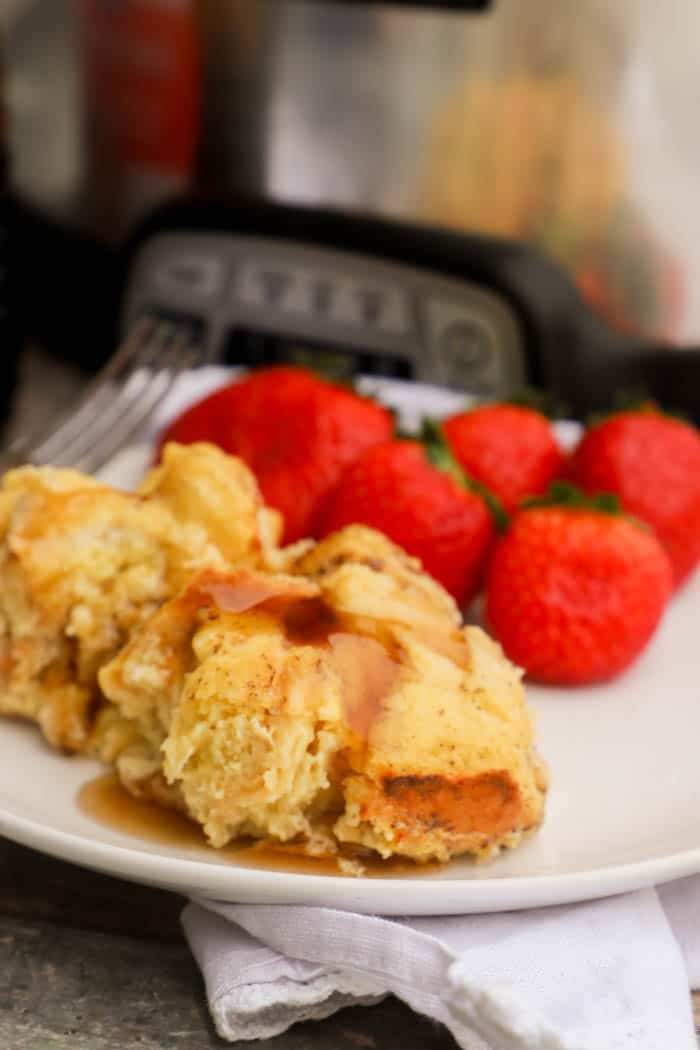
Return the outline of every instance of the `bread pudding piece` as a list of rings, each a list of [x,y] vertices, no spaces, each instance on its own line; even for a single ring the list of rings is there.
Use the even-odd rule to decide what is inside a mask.
[[[97,669],[121,647],[132,629],[151,615],[165,600],[182,588],[193,572],[206,566],[224,567],[235,558],[258,558],[279,534],[279,522],[264,509],[254,478],[243,464],[210,445],[182,446],[167,446],[162,465],[149,474],[137,494],[119,492],[73,470],[25,467],[6,474],[0,492],[0,712],[36,719],[50,744],[75,751],[86,747],[99,696],[96,684]]]
[[[170,442],[164,447],[160,464],[149,472],[137,490],[139,495],[157,499],[168,507],[180,523],[202,526],[208,539],[231,565],[244,560],[255,565],[266,552],[276,549],[283,531],[282,515],[276,510],[265,506],[255,477],[242,459],[225,453],[216,446],[204,442],[182,445]]]
[[[362,525],[352,525],[332,534],[311,547],[301,547],[298,555],[291,557],[283,550],[273,553],[273,557],[288,558],[284,571],[310,577],[318,583],[324,598],[337,610],[360,621],[363,617],[421,628],[438,630],[459,627],[461,616],[455,601],[441,585],[423,571],[419,560],[409,555],[380,532]]]
[[[518,842],[523,833],[541,823],[546,784],[534,747],[532,726],[519,676],[496,645],[478,628],[456,628],[448,599],[435,595],[434,614],[421,619],[397,609],[397,590],[406,566],[388,583],[391,547],[380,537],[348,533],[330,538],[303,557],[319,578],[260,574],[247,569],[204,572],[133,634],[127,646],[100,673],[100,685],[136,738],[116,757],[120,776],[130,790],[153,797],[167,785],[175,792],[165,804],[181,805],[202,826],[210,842],[218,847],[243,834],[283,841],[301,840],[315,853],[326,828],[329,853],[343,845],[421,860],[444,859],[467,851],[485,857]],[[320,569],[330,551],[347,553],[356,542],[382,547],[385,564],[372,568],[347,558],[324,574]],[[418,607],[428,608],[431,589],[412,581],[405,588]],[[327,581],[342,568],[342,584],[334,591]],[[157,755],[162,754],[162,778],[158,780]]]

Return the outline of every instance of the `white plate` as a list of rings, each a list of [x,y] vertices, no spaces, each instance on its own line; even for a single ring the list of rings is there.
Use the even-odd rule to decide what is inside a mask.
[[[172,848],[140,840],[96,823],[78,809],[75,798],[81,786],[100,770],[90,759],[62,757],[48,750],[34,728],[9,721],[0,722],[0,833],[44,852],[114,875],[191,894],[241,902],[310,903],[384,914],[438,914],[488,911],[540,906],[605,896],[700,871],[700,683],[697,654],[700,613],[700,573],[675,599],[655,639],[633,669],[609,686],[574,690],[529,688],[530,701],[539,715],[538,743],[551,768],[552,783],[544,827],[526,845],[483,867],[459,859],[437,872],[414,877],[357,879],[261,870],[238,866],[212,850]],[[459,396],[395,383],[381,384],[387,399],[407,410],[408,421],[421,409],[438,415],[461,404]],[[211,370],[185,381],[161,419],[221,380],[221,371]],[[129,485],[146,459],[143,449],[124,455],[109,473],[113,481]]]

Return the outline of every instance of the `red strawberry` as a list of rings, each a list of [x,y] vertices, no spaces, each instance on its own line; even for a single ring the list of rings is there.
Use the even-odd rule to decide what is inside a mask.
[[[500,500],[507,511],[514,511],[524,498],[545,492],[550,482],[560,475],[564,461],[564,455],[557,442],[550,423],[544,415],[530,408],[507,404],[493,404],[455,415],[442,424],[445,436],[455,457],[470,477],[485,484]]]
[[[587,430],[572,459],[568,476],[588,493],[609,492],[618,496],[625,511],[643,520],[654,529],[669,554],[673,567],[676,587],[683,582],[700,558],[700,435],[694,427],[650,408],[619,412]]]
[[[461,606],[473,596],[480,583],[486,555],[494,535],[493,517],[483,498],[442,470],[432,465],[425,448],[416,441],[396,440],[371,448],[345,471],[338,486],[331,494],[321,516],[319,532],[321,536],[353,523],[366,524],[377,529],[422,561],[424,568],[449,591]],[[452,468],[462,476],[454,463]]]
[[[161,444],[171,440],[187,443],[204,440],[217,444],[227,452],[242,457],[256,475],[266,502],[284,513],[285,541],[290,542],[312,534],[315,517],[322,501],[338,480],[344,468],[368,448],[389,438],[393,429],[393,418],[387,409],[344,388],[323,380],[307,370],[293,367],[276,367],[257,371],[239,381],[229,384],[193,406],[171,424],[161,439]]]
[[[670,561],[654,534],[644,526],[623,516],[589,506],[537,506],[520,512],[494,550],[489,566],[486,601],[486,618],[509,658],[534,678],[547,683],[578,684],[608,679],[626,668],[644,648],[658,624],[673,587]]]

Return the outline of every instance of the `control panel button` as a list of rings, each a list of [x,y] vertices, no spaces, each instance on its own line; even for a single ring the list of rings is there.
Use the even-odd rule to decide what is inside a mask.
[[[397,286],[386,282],[371,284],[367,281],[360,281],[346,277],[341,284],[340,298],[348,319],[355,325],[379,335],[396,336],[410,336],[412,328],[412,322],[406,293]]]
[[[280,307],[283,303],[285,295],[290,287],[291,279],[291,275],[278,270],[266,269],[259,270],[259,280],[262,292],[264,305],[272,307]]]
[[[332,306],[334,289],[332,283],[325,279],[312,280],[310,285],[311,305],[313,314],[319,318],[325,318],[329,316]]]
[[[449,385],[462,387],[480,395],[492,395],[517,387],[521,382],[521,359],[504,326],[509,320],[500,307],[485,296],[474,295],[472,303],[458,298],[432,298],[423,304],[423,316],[433,353],[433,366],[441,381]]]
[[[225,274],[223,261],[212,257],[192,254],[178,254],[160,264],[154,273],[154,281],[159,290],[169,297],[179,298],[192,296],[199,300],[208,300],[218,295],[223,289]]]
[[[358,288],[356,293],[361,313],[362,320],[367,324],[371,326],[381,325],[381,323],[385,298],[381,291],[375,288]]]
[[[476,373],[482,371],[488,364],[493,351],[491,332],[479,322],[470,319],[453,322],[447,326],[440,337],[439,352],[451,369],[463,374]]]

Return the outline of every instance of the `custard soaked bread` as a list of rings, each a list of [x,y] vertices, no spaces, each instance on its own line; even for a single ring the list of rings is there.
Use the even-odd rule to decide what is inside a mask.
[[[166,447],[162,460],[133,495],[115,490],[73,471],[28,467],[6,474],[0,494],[0,711],[36,720],[50,743],[66,750],[90,751],[115,768],[129,792],[189,814],[217,848],[240,836],[290,842],[313,854],[372,851],[426,861],[468,852],[484,858],[516,843],[542,820],[546,787],[519,674],[490,639],[477,628],[463,628],[456,604],[409,556],[374,530],[352,525],[317,544],[307,540],[280,550],[281,517],[263,505],[255,480],[242,462],[204,444]]]
[[[519,674],[479,628],[458,628],[459,617],[450,599],[399,550],[372,530],[351,528],[311,548],[298,548],[283,555],[285,573],[212,569],[203,571],[134,633],[125,648],[99,672],[100,687],[110,702],[97,725],[104,755],[114,761],[127,788],[183,809],[202,825],[210,842],[218,847],[241,835],[303,841],[310,852],[334,851],[340,843],[421,860],[444,859],[466,851],[485,857],[515,843],[542,820],[545,784]]]
[[[135,495],[117,491],[73,470],[25,467],[6,474],[0,493],[0,711],[35,719],[52,745],[76,751],[88,746],[93,719],[101,701],[95,682],[99,667],[117,652],[132,630],[186,584],[192,573],[207,566],[223,569],[234,560],[259,561],[266,547],[276,544],[281,525],[278,514],[264,507],[254,479],[243,463],[208,445],[170,446],[165,449],[162,465],[149,474]]]

